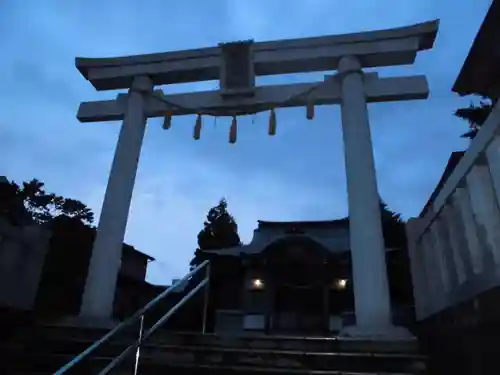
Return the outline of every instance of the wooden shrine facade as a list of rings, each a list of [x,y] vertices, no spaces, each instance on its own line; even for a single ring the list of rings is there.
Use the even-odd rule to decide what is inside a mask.
[[[337,333],[345,326],[355,324],[353,282],[350,257],[348,223],[346,219],[339,220],[312,222],[266,222],[260,221],[251,243],[243,246],[206,252],[212,263],[211,304],[210,310],[214,313],[214,329],[216,333],[232,334],[253,333],[276,335],[324,336]],[[392,293],[397,300],[393,304],[400,306],[408,301],[401,301],[400,295]]]

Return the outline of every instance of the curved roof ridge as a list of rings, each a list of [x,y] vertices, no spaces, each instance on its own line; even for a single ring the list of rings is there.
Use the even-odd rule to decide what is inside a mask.
[[[349,219],[346,217],[338,219],[320,220],[302,220],[298,221],[294,220],[289,221],[271,220],[257,220],[258,223],[272,223],[270,224],[277,223],[289,224],[300,223],[327,223],[343,221]]]

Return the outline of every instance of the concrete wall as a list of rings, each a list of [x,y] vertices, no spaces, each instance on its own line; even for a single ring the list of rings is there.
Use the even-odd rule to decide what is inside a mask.
[[[33,306],[37,291],[40,278],[46,255],[50,233],[35,225],[20,227],[10,225],[7,221],[0,219],[0,307],[6,307],[24,310],[30,310]]]
[[[216,310],[215,313],[215,325],[214,329],[215,333],[220,334],[238,335],[244,332],[243,328],[244,324],[244,316],[241,310]]]
[[[451,307],[469,300],[487,291],[500,285],[500,103],[495,106],[491,114],[452,173],[435,199],[431,207],[423,217],[410,220],[407,226],[417,319],[422,321]]]
[[[480,294],[476,297],[443,310],[427,318],[420,322],[418,332],[423,351],[429,356],[428,369],[428,375],[452,374],[457,375],[488,375],[496,373],[500,356],[500,347],[498,343],[500,335],[500,286]]]
[[[75,284],[73,281],[78,279],[78,275],[70,270],[71,262],[65,266],[72,281],[68,282],[61,279],[64,287],[60,290],[49,285],[41,288],[39,286],[43,275],[45,262],[54,261],[54,257],[48,256],[51,232],[37,225],[21,226],[15,226],[0,217],[0,308],[6,308],[22,310],[38,309],[50,300],[60,301],[62,305],[67,307],[71,303],[65,294],[69,285]],[[142,291],[147,268],[147,258],[141,254],[134,251],[124,251],[120,277],[127,276],[136,282],[119,282],[119,290],[117,294],[129,305],[134,303],[137,299],[137,294]],[[72,293],[79,293],[83,291],[83,280],[81,280],[82,285],[76,289],[68,289]],[[140,301],[127,310],[134,311],[146,302]],[[83,257],[74,254],[70,259],[81,262]],[[64,276],[56,274],[55,283],[60,286],[59,278]],[[50,310],[58,310],[59,306],[52,306],[49,302]],[[54,269],[49,267],[53,275]],[[47,286],[51,290],[46,290]]]

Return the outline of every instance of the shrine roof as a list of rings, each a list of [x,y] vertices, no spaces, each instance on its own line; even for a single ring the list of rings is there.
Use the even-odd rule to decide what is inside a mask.
[[[133,253],[144,258],[149,259],[147,260],[152,261],[156,260],[155,258],[141,251],[137,250],[134,246],[126,244],[124,244],[123,249],[124,253],[125,252]]]
[[[348,217],[340,219],[313,221],[270,221],[258,220],[258,228],[254,231],[254,235],[250,243],[240,246],[209,250],[203,250],[208,254],[236,257],[262,254],[265,250],[278,243],[298,241],[304,244],[304,240],[316,243],[331,253],[341,253],[350,251],[350,246],[348,226]],[[385,250],[389,252],[398,249],[392,248],[388,248]]]
[[[256,255],[261,253],[268,246],[262,247],[256,247],[251,245],[253,244],[247,244],[249,245],[238,246],[227,248],[216,249],[210,250],[201,250],[208,254],[214,254],[212,255],[222,256],[239,257],[247,255]],[[400,248],[390,247],[385,249],[387,253],[401,250]],[[335,251],[332,253],[340,253],[345,252],[350,250],[348,249],[343,249],[340,251]]]
[[[342,226],[348,225],[348,218],[341,218],[343,219],[328,220],[306,221],[272,221],[258,220],[258,228],[273,228],[280,229],[290,227],[313,228],[323,227]]]
[[[500,92],[500,56],[497,51],[500,40],[500,0],[494,0],[491,5],[483,22],[475,38],[465,61],[451,91],[458,93],[461,96],[473,94],[477,94],[489,97],[499,96]]]
[[[334,253],[349,251],[348,218],[342,218],[343,219],[314,221],[270,221],[258,220],[258,227],[254,232],[252,240],[246,245],[229,248],[205,251],[208,253],[231,256],[252,255],[259,254],[278,242],[285,241],[311,241],[316,243],[324,248],[328,251]]]

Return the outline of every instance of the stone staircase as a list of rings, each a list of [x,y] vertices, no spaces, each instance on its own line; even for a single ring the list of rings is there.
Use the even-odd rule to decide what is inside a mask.
[[[250,375],[283,373],[288,374],[320,374],[324,375],[343,374],[425,374],[425,358],[419,354],[417,341],[393,342],[389,341],[377,342],[319,337],[260,336],[250,335],[243,337],[219,336],[211,334],[177,333],[158,330],[140,348],[138,374],[151,374],[200,375],[204,373]],[[0,369],[2,375],[52,374],[105,334],[107,330],[58,326],[41,326],[28,334],[21,335],[7,344],[3,351],[4,360]],[[137,338],[137,329],[125,331],[105,344],[66,374],[96,374]],[[133,354],[110,373],[115,374],[134,374],[135,358]]]

